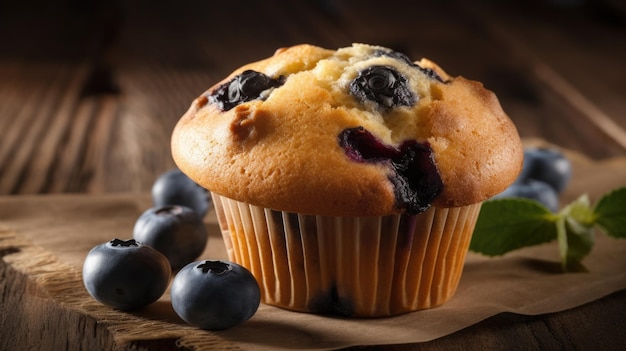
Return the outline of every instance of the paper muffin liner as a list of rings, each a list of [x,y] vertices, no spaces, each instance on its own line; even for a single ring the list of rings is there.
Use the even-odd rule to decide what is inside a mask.
[[[263,303],[297,311],[360,317],[377,317],[394,315],[438,306],[451,298],[458,286],[471,237],[480,209],[481,203],[457,208],[432,208],[418,215],[395,215],[376,217],[335,217],[308,215],[277,211],[240,202],[212,193],[213,200],[229,259],[249,269],[259,282]]]

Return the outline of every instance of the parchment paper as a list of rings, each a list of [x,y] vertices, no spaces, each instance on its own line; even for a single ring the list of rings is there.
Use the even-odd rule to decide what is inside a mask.
[[[459,288],[452,300],[440,307],[390,318],[372,319],[345,319],[292,312],[269,306],[262,305],[254,317],[244,324],[226,331],[214,332],[196,330],[184,324],[171,309],[168,295],[144,311],[130,317],[145,320],[156,319],[152,333],[124,335],[125,331],[117,330],[121,341],[136,338],[158,338],[164,336],[155,331],[166,328],[169,337],[188,335],[187,345],[203,346],[202,337],[211,335],[213,343],[223,341],[230,347],[245,349],[294,349],[311,350],[332,349],[350,346],[422,342],[442,337],[502,312],[532,315],[566,310],[597,299],[626,288],[626,241],[607,237],[598,231],[593,251],[583,262],[589,273],[559,273],[558,249],[555,242],[520,250],[498,258],[489,258],[469,253]],[[148,194],[110,194],[97,196],[77,195],[42,195],[11,197],[0,197],[0,248],[17,241],[27,254],[25,241],[50,254],[76,272],[80,272],[85,255],[92,247],[115,237],[130,239],[134,222],[141,212],[151,206]],[[588,193],[593,201],[607,191],[626,184],[626,158],[613,159],[595,163],[576,154],[569,154],[574,162],[575,176],[563,197],[562,202],[570,201],[584,192]],[[207,249],[201,258],[226,258],[215,217],[212,211],[206,219],[211,235]],[[18,263],[20,251],[5,256],[3,260],[30,275],[32,269]],[[97,309],[106,310],[105,305],[84,310],[99,319]],[[84,309],[85,302],[73,305],[67,301],[68,307]],[[78,291],[79,295],[89,298],[85,291]]]

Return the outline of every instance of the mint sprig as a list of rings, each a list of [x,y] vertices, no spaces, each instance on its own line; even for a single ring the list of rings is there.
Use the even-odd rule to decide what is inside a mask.
[[[557,239],[561,265],[564,271],[574,271],[583,269],[582,260],[591,252],[594,242],[594,228],[598,228],[609,236],[617,238],[626,238],[626,186],[604,194],[592,208],[587,195],[583,195],[563,208],[559,213],[553,213],[537,201],[519,198],[508,198],[486,201],[482,206],[470,246],[470,250],[489,256],[499,256],[511,251],[552,241]]]

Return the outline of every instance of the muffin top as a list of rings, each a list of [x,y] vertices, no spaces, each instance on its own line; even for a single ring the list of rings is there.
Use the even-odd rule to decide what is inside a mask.
[[[427,58],[413,63],[406,55],[378,46],[355,44],[338,50],[330,50],[310,45],[301,45],[277,50],[272,57],[245,65],[195,99],[174,129],[171,142],[172,154],[177,166],[194,181],[211,191],[235,200],[281,211],[334,216],[364,216],[422,212],[431,207],[458,207],[480,202],[502,191],[516,179],[522,165],[523,148],[515,126],[503,111],[496,96],[480,83],[460,77],[452,77]]]

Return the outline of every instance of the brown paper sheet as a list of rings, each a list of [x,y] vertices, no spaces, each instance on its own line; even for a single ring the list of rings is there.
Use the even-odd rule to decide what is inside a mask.
[[[626,241],[607,237],[598,231],[594,249],[584,261],[589,273],[559,273],[558,250],[555,242],[521,250],[493,259],[469,253],[459,289],[452,300],[440,307],[390,318],[372,319],[345,319],[298,313],[263,305],[251,320],[233,329],[217,332],[200,331],[187,325],[177,317],[171,308],[167,293],[161,300],[140,313],[130,314],[111,310],[91,300],[80,283],[80,272],[84,258],[90,248],[115,237],[130,238],[134,221],[151,204],[147,194],[114,194],[101,196],[63,195],[0,197],[0,249],[15,245],[19,250],[2,258],[16,269],[33,276],[53,298],[63,304],[111,324],[110,328],[119,342],[140,339],[181,337],[181,345],[216,348],[233,348],[262,350],[297,349],[310,350],[333,349],[351,346],[423,342],[447,335],[501,312],[509,312],[530,315],[561,311],[581,305],[626,288]],[[571,153],[575,175],[563,198],[563,202],[571,200],[584,192],[588,193],[593,201],[607,191],[626,184],[626,158],[594,162]],[[208,246],[202,258],[226,258],[213,212],[206,219],[211,235]]]

